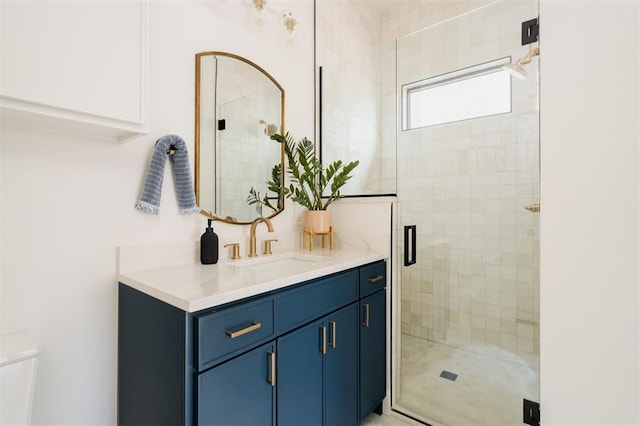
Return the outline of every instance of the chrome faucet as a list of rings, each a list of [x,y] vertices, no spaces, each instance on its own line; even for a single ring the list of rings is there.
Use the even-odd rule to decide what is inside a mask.
[[[250,231],[250,239],[249,252],[248,257],[257,257],[256,248],[256,238],[255,234],[257,225],[261,222],[265,223],[267,227],[269,232],[274,232],[274,228],[270,220],[266,218],[262,217],[258,217],[258,218],[254,220],[251,224]]]

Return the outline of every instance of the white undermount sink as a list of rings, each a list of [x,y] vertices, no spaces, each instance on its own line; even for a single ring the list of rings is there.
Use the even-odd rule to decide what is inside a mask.
[[[264,255],[249,259],[243,260],[233,261],[229,264],[241,268],[257,271],[261,271],[277,269],[289,270],[301,267],[306,267],[329,258],[324,256],[295,252],[290,252],[286,253],[271,255]]]

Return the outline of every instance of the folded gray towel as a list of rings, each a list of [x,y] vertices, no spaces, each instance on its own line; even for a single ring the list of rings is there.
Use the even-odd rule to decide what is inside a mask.
[[[177,199],[181,214],[186,214],[199,213],[200,209],[196,205],[195,196],[186,145],[183,139],[176,135],[165,135],[157,141],[147,174],[142,195],[135,207],[139,210],[147,213],[158,214],[159,210],[164,171],[166,160],[168,156],[167,150],[171,147],[176,153],[170,157],[174,159],[172,163],[175,179],[175,184],[177,195]]]

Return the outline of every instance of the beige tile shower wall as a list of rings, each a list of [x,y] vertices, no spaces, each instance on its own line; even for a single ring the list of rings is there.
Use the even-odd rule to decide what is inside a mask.
[[[323,67],[322,120],[322,145],[324,162],[340,159],[344,161],[359,160],[358,172],[344,187],[343,194],[375,194],[395,192],[395,181],[383,174],[383,156],[388,149],[384,147],[381,129],[382,116],[381,87],[382,64],[380,54],[380,2],[332,0],[318,0],[317,5],[317,20],[318,46],[317,53],[318,65]]]
[[[361,53],[347,62],[343,62],[336,66],[325,66],[323,72],[323,138],[322,142],[323,162],[338,160],[348,161],[357,159],[360,163],[358,167],[358,171],[344,187],[343,192],[347,194],[380,193],[380,124],[381,120],[380,101],[380,78],[378,52],[374,50]]]
[[[387,0],[377,2],[382,14],[382,40],[393,40],[422,30],[428,27],[459,16],[494,2],[497,0]],[[516,3],[522,0],[508,0]]]
[[[537,59],[527,68],[529,79],[512,81],[512,113],[401,132],[398,137],[398,190],[404,224],[416,224],[418,231],[418,263],[402,269],[402,332],[537,367],[539,363],[539,238],[538,215],[524,210],[524,205],[539,201],[537,83]],[[520,46],[520,23],[537,15],[535,2],[503,1],[398,41],[398,86],[421,79],[510,55],[515,58],[524,56],[528,48]],[[400,26],[406,19],[395,18]],[[389,119],[389,126],[396,124]]]

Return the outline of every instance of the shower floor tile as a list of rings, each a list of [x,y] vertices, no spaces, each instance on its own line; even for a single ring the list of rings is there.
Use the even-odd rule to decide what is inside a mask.
[[[523,398],[539,402],[539,371],[523,363],[517,363],[493,358],[480,354],[403,334],[402,339],[402,349],[400,387],[400,396],[395,407],[403,407],[434,424],[453,426],[489,425],[496,426],[521,425]],[[454,382],[440,376],[443,371],[452,372],[458,375]]]

